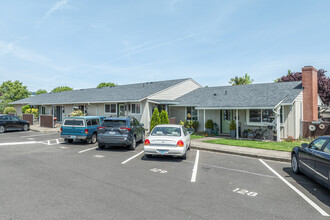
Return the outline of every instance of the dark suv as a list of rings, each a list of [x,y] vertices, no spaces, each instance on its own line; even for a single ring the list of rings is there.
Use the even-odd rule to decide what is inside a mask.
[[[105,146],[120,146],[129,147],[130,150],[135,150],[137,141],[144,142],[145,136],[145,131],[143,127],[136,118],[129,116],[126,117],[122,117],[106,118],[98,129],[97,134],[98,147],[101,149],[105,148]]]

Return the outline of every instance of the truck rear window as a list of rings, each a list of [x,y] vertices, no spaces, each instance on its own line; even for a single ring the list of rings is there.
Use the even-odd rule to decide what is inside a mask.
[[[107,127],[126,127],[126,121],[124,120],[105,120],[102,124],[102,126]]]
[[[64,125],[67,126],[84,126],[84,121],[79,119],[78,120],[74,119],[67,119],[64,121]]]

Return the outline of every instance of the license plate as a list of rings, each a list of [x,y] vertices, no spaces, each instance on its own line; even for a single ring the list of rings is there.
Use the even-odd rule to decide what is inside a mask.
[[[114,131],[110,131],[109,133],[110,135],[114,135],[116,133]]]
[[[69,137],[75,139],[77,137],[75,136],[71,136]]]
[[[157,151],[161,154],[165,154],[169,151],[167,150],[159,150]]]

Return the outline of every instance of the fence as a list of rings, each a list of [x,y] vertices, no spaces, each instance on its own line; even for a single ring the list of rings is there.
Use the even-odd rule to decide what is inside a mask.
[[[33,125],[34,123],[34,115],[32,114],[22,114],[22,119],[28,121],[30,125]]]
[[[169,117],[169,124],[176,124],[175,121],[175,117],[171,117],[170,119]]]
[[[40,115],[39,118],[39,125],[42,127],[54,128],[54,120],[53,115]]]
[[[302,121],[303,137],[303,138],[316,137],[326,135],[330,135],[330,122],[310,122],[304,121],[303,123]]]

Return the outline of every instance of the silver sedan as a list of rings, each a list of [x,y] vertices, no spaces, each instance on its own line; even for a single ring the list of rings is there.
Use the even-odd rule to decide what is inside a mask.
[[[181,157],[182,159],[186,159],[187,150],[189,150],[191,142],[190,135],[186,129],[181,125],[157,125],[152,131],[148,137],[145,141],[144,150],[146,157],[150,158],[153,155],[168,155]]]

